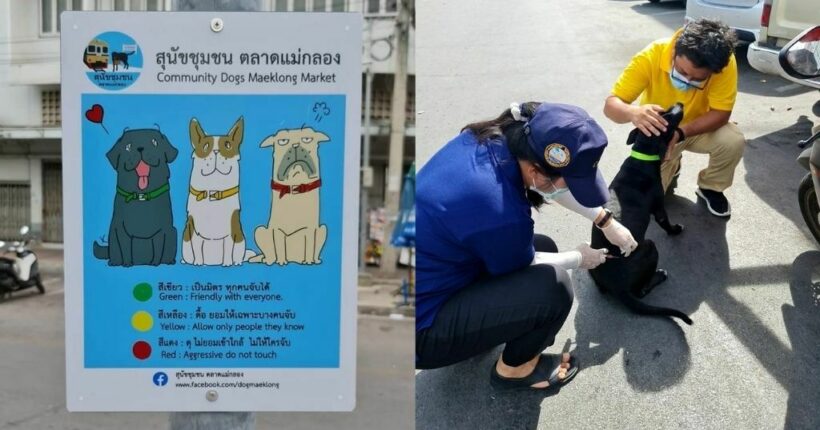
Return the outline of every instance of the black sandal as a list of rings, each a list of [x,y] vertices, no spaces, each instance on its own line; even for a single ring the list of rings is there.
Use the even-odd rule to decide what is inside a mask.
[[[522,378],[510,378],[502,376],[497,372],[495,363],[493,364],[490,383],[495,389],[511,391],[514,390],[534,390],[538,391],[551,392],[556,390],[570,382],[577,373],[579,369],[576,357],[571,356],[569,362],[570,366],[566,371],[565,378],[559,378],[558,375],[563,354],[548,354],[542,353],[532,373]],[[546,381],[550,384],[544,388],[535,388],[531,385]]]

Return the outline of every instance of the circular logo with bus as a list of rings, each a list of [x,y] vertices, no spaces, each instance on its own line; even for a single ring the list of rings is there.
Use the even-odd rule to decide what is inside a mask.
[[[120,32],[113,31],[100,34],[91,40],[84,49],[83,62],[87,68],[86,75],[97,87],[107,90],[122,90],[132,85],[138,78],[143,67],[143,57],[141,49],[133,38]]]

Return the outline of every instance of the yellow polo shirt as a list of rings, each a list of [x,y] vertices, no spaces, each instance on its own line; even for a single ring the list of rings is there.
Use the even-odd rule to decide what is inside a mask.
[[[654,42],[634,56],[615,84],[611,93],[627,103],[631,103],[641,96],[640,104],[655,104],[667,108],[680,101],[684,106],[684,118],[682,123],[687,123],[701,116],[710,110],[732,111],[737,93],[737,67],[734,54],[732,54],[728,64],[720,73],[712,74],[703,90],[691,89],[687,91],[679,91],[673,87],[670,78],[675,42],[683,29],[679,29],[670,39],[661,39]]]

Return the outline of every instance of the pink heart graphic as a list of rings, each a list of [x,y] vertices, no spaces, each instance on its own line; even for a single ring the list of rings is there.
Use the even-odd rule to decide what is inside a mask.
[[[104,111],[101,105],[95,103],[91,108],[85,112],[86,118],[92,122],[97,123],[102,123],[104,114]]]

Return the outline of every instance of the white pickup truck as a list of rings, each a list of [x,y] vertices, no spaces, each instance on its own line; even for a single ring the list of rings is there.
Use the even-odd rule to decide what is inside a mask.
[[[806,29],[820,24],[820,0],[765,0],[761,18],[761,28],[757,40],[749,46],[747,57],[751,66],[761,72],[780,76],[791,81],[816,88],[820,88],[820,78],[808,79],[799,79],[789,76],[783,69],[779,62],[778,57],[780,51],[788,42]]]

